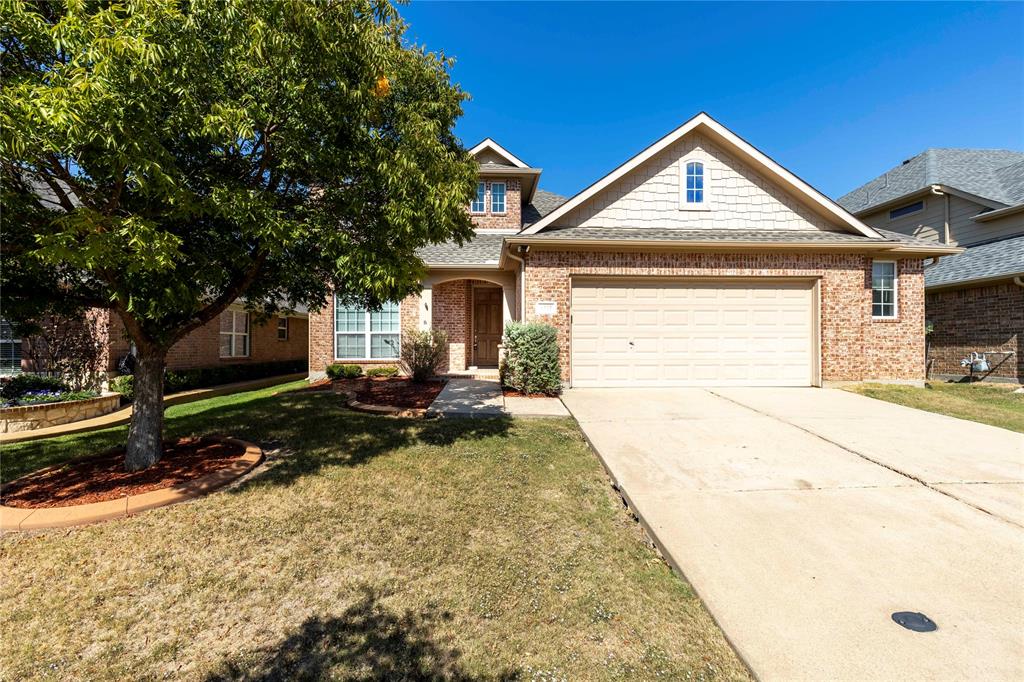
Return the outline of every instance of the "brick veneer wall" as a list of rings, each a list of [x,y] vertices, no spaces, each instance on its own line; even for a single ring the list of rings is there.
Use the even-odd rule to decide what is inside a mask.
[[[442,371],[457,371],[466,369],[471,353],[469,328],[470,320],[470,313],[467,303],[471,289],[469,281],[464,279],[446,282],[435,286],[432,291],[432,328],[447,333],[449,345],[448,360]]]
[[[221,358],[219,347],[219,317],[194,331],[171,348],[167,357],[167,369],[179,370],[210,367],[227,364],[239,364],[295,360],[305,357],[309,345],[308,336],[309,323],[305,318],[289,317],[289,336],[287,341],[277,340],[277,316],[261,324],[252,324],[250,328],[250,356],[243,358]],[[107,372],[117,371],[117,362],[129,351],[129,341],[122,323],[116,314],[110,313],[107,340],[109,351],[103,356]]]
[[[536,248],[527,255],[525,304],[528,318],[549,322],[557,328],[560,342],[563,379],[570,379],[570,277],[574,275],[616,276],[737,277],[763,277],[780,276],[821,278],[821,352],[822,380],[828,382],[876,379],[918,381],[924,379],[924,349],[923,276],[920,259],[899,260],[898,317],[895,321],[877,322],[871,319],[870,258],[854,254],[801,254],[779,253],[743,254],[670,253],[628,253],[540,251]],[[551,300],[557,302],[557,315],[539,318],[532,313],[537,300]]]
[[[333,318],[334,302],[333,297],[329,297],[328,305],[321,310],[309,312],[309,336],[308,347],[310,375],[314,377],[322,376],[327,366],[336,362],[348,364],[358,364],[365,368],[377,366],[400,366],[398,359],[386,359],[358,362],[353,362],[346,360],[334,360],[334,322]],[[399,307],[400,325],[401,332],[418,329],[421,296],[414,293],[402,300]]]
[[[972,351],[1014,351],[1010,356],[993,355],[987,356],[992,370],[988,377],[1024,381],[1024,360],[1021,340],[1024,335],[1024,289],[1009,281],[985,286],[928,293],[926,299],[926,317],[934,327],[928,338],[931,375],[966,376],[970,370],[960,367],[960,360],[969,356]]]
[[[485,213],[470,213],[472,222],[475,227],[482,230],[490,229],[519,230],[522,226],[521,203],[521,184],[519,179],[502,177],[498,178],[487,178],[481,177],[481,181],[485,182]],[[501,214],[491,213],[491,182],[506,182],[506,212]]]

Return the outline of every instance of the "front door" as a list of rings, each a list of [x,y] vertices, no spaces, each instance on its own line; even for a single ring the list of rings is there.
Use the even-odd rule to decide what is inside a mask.
[[[473,321],[474,365],[479,367],[492,366],[498,366],[498,347],[501,341],[503,327],[502,302],[502,290],[498,288],[473,288]]]

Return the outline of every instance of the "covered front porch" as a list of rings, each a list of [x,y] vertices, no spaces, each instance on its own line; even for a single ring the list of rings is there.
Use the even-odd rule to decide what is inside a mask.
[[[435,329],[445,332],[448,338],[448,352],[447,363],[441,370],[446,373],[485,375],[493,373],[498,367],[502,334],[506,322],[513,320],[517,314],[515,273],[496,269],[468,269],[464,270],[432,270],[424,281],[418,308],[418,328],[422,330]]]

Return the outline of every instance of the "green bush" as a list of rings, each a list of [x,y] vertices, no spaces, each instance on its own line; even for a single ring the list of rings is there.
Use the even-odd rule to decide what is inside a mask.
[[[92,390],[80,390],[78,391],[41,391],[37,393],[25,394],[13,401],[11,401],[19,405],[32,405],[62,402],[67,402],[83,400],[97,397],[100,395],[98,391]]]
[[[70,390],[68,384],[59,377],[25,373],[16,375],[9,380],[4,382],[0,391],[0,397],[8,400],[17,398],[30,391],[37,391],[66,392]]]
[[[366,376],[371,378],[380,377],[388,378],[397,376],[399,369],[394,366],[380,366],[367,369],[366,372]]]
[[[134,394],[133,375],[120,375],[110,380],[109,385],[109,390],[120,394],[123,400],[130,402],[134,399]]]
[[[334,380],[343,379],[354,379],[362,376],[363,372],[361,366],[353,364],[343,364],[338,363],[327,366],[326,373],[330,379]]]
[[[557,332],[555,328],[547,324],[510,322],[506,325],[503,336],[504,356],[500,373],[502,384],[514,390],[527,394],[557,394],[561,388],[561,376]]]
[[[308,365],[306,358],[299,360],[229,365],[183,370],[165,370],[164,389],[165,394],[232,383],[298,373],[307,371]],[[112,380],[110,386],[111,390],[120,393],[128,400],[133,400],[134,395],[132,375],[122,375]]]
[[[444,363],[447,353],[447,336],[444,332],[436,330],[412,331],[403,336],[401,344],[401,360],[406,370],[411,376],[413,381],[422,382],[434,377]]]

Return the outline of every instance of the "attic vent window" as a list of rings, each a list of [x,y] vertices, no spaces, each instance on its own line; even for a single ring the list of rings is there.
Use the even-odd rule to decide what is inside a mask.
[[[922,211],[924,208],[924,201],[923,200],[892,209],[889,213],[890,220],[913,214]]]

